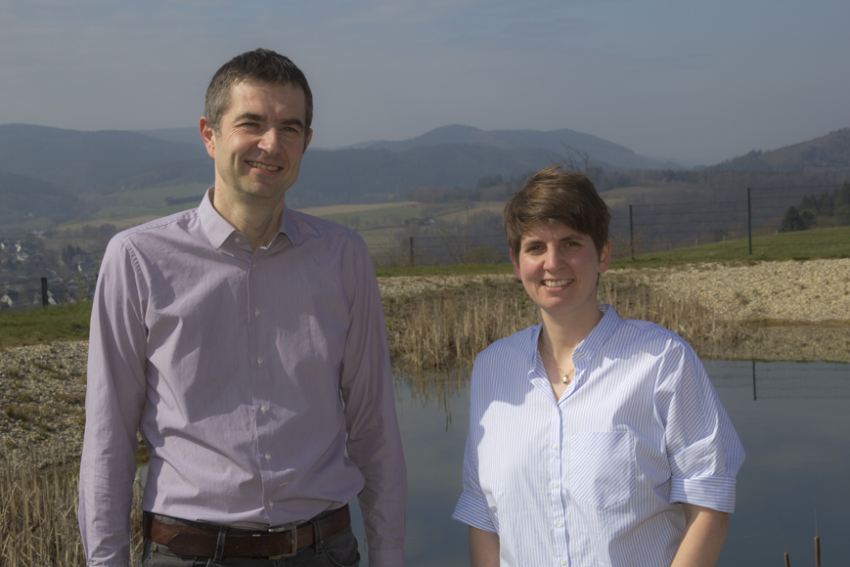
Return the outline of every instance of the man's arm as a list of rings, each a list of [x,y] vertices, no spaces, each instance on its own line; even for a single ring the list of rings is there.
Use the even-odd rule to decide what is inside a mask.
[[[729,524],[729,517],[727,513],[691,504],[682,503],[687,521],[684,537],[670,567],[713,567],[716,563],[725,540]]]
[[[365,477],[365,487],[358,497],[365,525],[369,556],[369,565],[373,567],[400,567],[404,565],[403,546],[404,542],[407,482],[406,470],[395,408],[395,400],[383,310],[374,270],[365,245],[357,236],[356,241],[351,243],[352,252],[344,266],[351,272],[343,276],[350,277],[354,291],[350,315],[350,325],[343,356],[340,385],[345,405],[345,419],[348,430],[347,452],[349,457]]]
[[[86,408],[86,421],[79,487],[79,523],[88,565],[127,565],[129,560],[130,511],[135,468],[136,437],[145,397],[144,350],[145,334],[141,304],[135,272],[125,249],[114,238],[107,249],[100,271],[92,311],[87,377]]]
[[[471,567],[498,567],[500,560],[500,542],[498,534],[469,526],[469,535],[470,561]]]

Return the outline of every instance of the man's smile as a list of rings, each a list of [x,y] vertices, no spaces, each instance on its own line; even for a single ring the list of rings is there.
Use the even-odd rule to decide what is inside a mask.
[[[263,169],[269,171],[277,171],[281,169],[279,166],[269,165],[258,162],[250,161],[246,161],[251,167]]]

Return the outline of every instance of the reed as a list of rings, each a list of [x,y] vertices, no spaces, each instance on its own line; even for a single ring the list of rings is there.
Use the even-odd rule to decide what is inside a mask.
[[[39,467],[32,455],[20,451],[13,460],[4,454],[0,467],[0,567],[40,567],[48,565],[85,566],[85,559],[77,519],[78,461],[63,462],[59,459],[52,459],[50,464]],[[133,509],[133,526],[140,526],[139,507],[140,489],[136,481]],[[140,565],[135,559],[141,549],[141,535],[139,529],[134,529],[132,546],[134,559],[131,565]]]
[[[460,287],[447,287],[439,291],[413,297],[388,299],[384,303],[391,357],[400,370],[443,369],[472,364],[477,354],[495,341],[539,322],[539,313],[519,282],[493,280]],[[674,331],[688,341],[701,356],[719,355],[731,345],[749,338],[754,332],[736,323],[720,319],[692,297],[674,297],[661,290],[629,280],[602,280],[598,292],[599,301],[612,304],[621,317],[649,320]]]

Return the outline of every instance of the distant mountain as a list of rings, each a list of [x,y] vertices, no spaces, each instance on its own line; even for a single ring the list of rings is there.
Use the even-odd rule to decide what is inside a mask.
[[[188,144],[200,148],[204,148],[198,127],[184,127],[182,128],[159,129],[147,130],[137,130],[136,133],[154,138],[172,142],[176,142]]]
[[[356,147],[374,149],[383,148],[395,152],[401,152],[413,149],[446,145],[469,145],[507,149],[532,148],[541,149],[564,156],[569,148],[575,151],[588,154],[593,165],[607,169],[658,169],[662,167],[661,163],[638,155],[628,148],[591,135],[568,129],[548,131],[522,130],[502,130],[486,131],[463,125],[455,124],[438,128],[412,139],[394,142],[382,141],[360,144]]]
[[[835,173],[850,173],[850,128],[844,128],[812,140],[765,152],[755,150],[744,155],[723,162],[707,169],[715,171],[740,171],[806,173],[816,172]]]
[[[85,205],[75,195],[60,189],[45,181],[0,170],[0,224],[13,224],[31,219],[49,218],[55,222],[60,222],[74,217],[85,211]]]
[[[112,192],[128,188],[121,180],[165,164],[206,157],[205,150],[186,143],[167,141],[128,131],[102,131],[88,132],[20,124],[0,125],[0,170],[40,179],[56,186],[75,193],[88,191],[101,192]]]
[[[385,149],[308,150],[303,157],[298,181],[288,194],[287,199],[297,199],[300,206],[339,203],[349,203],[383,201],[391,194],[401,198],[408,189],[427,187],[473,187],[482,176],[499,174],[506,178],[525,174],[562,162],[564,155],[543,149],[531,148],[500,148],[461,144],[443,144],[429,147],[415,147],[405,151],[395,152]]]

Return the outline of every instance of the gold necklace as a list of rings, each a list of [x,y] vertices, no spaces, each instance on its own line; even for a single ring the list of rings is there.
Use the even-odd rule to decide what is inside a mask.
[[[568,374],[563,371],[558,364],[555,358],[548,350],[545,344],[545,342],[541,341],[541,345],[546,353],[550,356],[558,371],[563,375],[561,380],[564,384],[568,384],[570,381],[570,374],[575,373],[575,367],[572,372]]]

